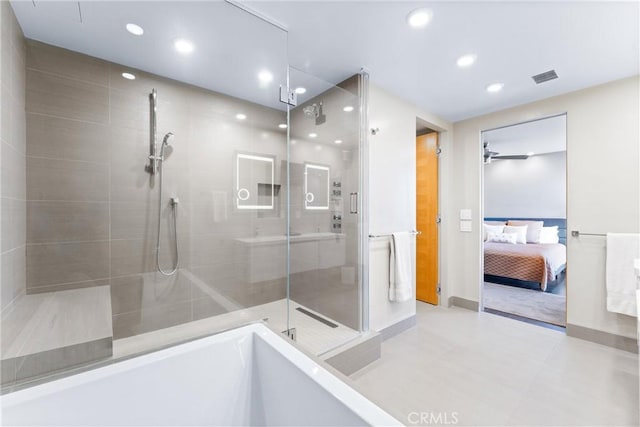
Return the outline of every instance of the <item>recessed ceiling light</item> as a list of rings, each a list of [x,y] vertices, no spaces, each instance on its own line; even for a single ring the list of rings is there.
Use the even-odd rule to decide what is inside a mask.
[[[308,136],[311,138],[316,138],[318,135],[315,133],[310,133]]]
[[[529,152],[525,154],[528,156],[532,156],[536,153],[532,152]]]
[[[355,109],[354,108],[353,106],[345,106],[343,109],[343,111],[347,112],[351,112]]]
[[[421,8],[410,12],[407,18],[407,21],[410,26],[414,28],[420,28],[424,27],[431,21],[433,14],[431,10],[425,8]]]
[[[333,142],[336,144],[341,144],[343,141],[339,139],[338,139]]]
[[[131,23],[127,23],[129,24],[126,24],[126,28],[131,34],[139,36],[143,34],[144,32],[143,28],[136,24]]]
[[[282,129],[286,129],[288,127],[287,124],[283,123],[279,124],[278,127]]]
[[[460,67],[468,67],[475,63],[476,59],[477,59],[477,55],[473,54],[468,54],[460,57],[457,61],[457,65]]]
[[[136,76],[134,74],[126,72],[124,72],[121,74],[123,78],[130,80],[135,80]]]
[[[186,54],[189,53],[193,52],[194,48],[194,46],[192,42],[186,39],[178,39],[174,41],[174,46],[178,52]]]
[[[270,83],[273,79],[273,75],[270,71],[266,70],[263,70],[259,72],[258,76],[259,80],[263,83]]]
[[[248,117],[245,114],[239,113],[235,115],[236,119],[240,120],[244,120]]]
[[[302,94],[306,93],[307,89],[303,87],[298,87],[293,91],[298,94]]]
[[[504,84],[502,83],[495,83],[488,85],[486,88],[487,92],[494,93],[499,92],[504,86]]]

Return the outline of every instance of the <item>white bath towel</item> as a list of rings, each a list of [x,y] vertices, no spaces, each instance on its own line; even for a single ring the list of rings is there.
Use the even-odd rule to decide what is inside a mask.
[[[390,244],[390,266],[389,289],[389,301],[401,302],[410,300],[413,296],[410,239],[410,234],[406,232],[393,233]]]
[[[640,258],[640,234],[620,233],[607,233],[606,250],[606,278],[607,300],[607,310],[611,312],[615,312],[637,317],[636,295],[637,281],[634,269],[634,259]]]

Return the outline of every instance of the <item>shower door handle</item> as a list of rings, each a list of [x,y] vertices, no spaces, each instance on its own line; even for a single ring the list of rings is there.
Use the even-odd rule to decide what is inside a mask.
[[[358,194],[357,192],[353,192],[351,193],[350,194],[350,213],[353,214],[358,214]]]

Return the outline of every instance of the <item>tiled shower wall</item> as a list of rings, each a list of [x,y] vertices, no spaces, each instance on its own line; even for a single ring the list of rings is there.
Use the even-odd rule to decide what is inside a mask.
[[[247,260],[236,251],[235,239],[259,234],[282,235],[286,230],[284,209],[277,215],[262,216],[255,212],[234,212],[232,203],[233,161],[236,150],[276,156],[278,166],[286,157],[286,136],[276,125],[285,121],[285,113],[134,70],[137,80],[122,79],[121,72],[130,70],[122,66],[33,41],[28,41],[27,58],[27,291],[32,293],[90,286],[111,285],[114,337],[118,338],[218,314],[231,309],[220,305],[220,299],[232,301],[232,307],[240,308],[282,299],[285,294],[285,278],[253,284],[243,281]],[[169,270],[174,259],[171,220],[167,207],[169,197],[179,197],[178,225],[181,274],[167,278],[155,272],[155,244],[157,231],[158,181],[145,171],[149,147],[149,94],[152,88],[158,89],[158,140],[169,130],[175,134],[174,143],[164,164],[164,205],[161,229],[161,261],[165,270]],[[243,123],[234,118],[239,111],[249,116]]]
[[[1,69],[0,74],[1,98],[0,138],[1,162],[1,192],[0,196],[1,212],[1,292],[0,297],[2,310],[9,308],[16,299],[25,293],[25,270],[26,212],[25,199],[26,195],[25,132],[25,40],[8,1],[1,1],[0,6]]]

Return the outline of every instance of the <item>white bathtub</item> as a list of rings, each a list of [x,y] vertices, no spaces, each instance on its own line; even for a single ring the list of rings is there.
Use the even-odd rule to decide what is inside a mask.
[[[212,336],[1,396],[2,425],[77,426],[143,426],[282,425],[320,425],[324,426],[363,425],[401,425],[399,422],[262,324],[253,324]]]

